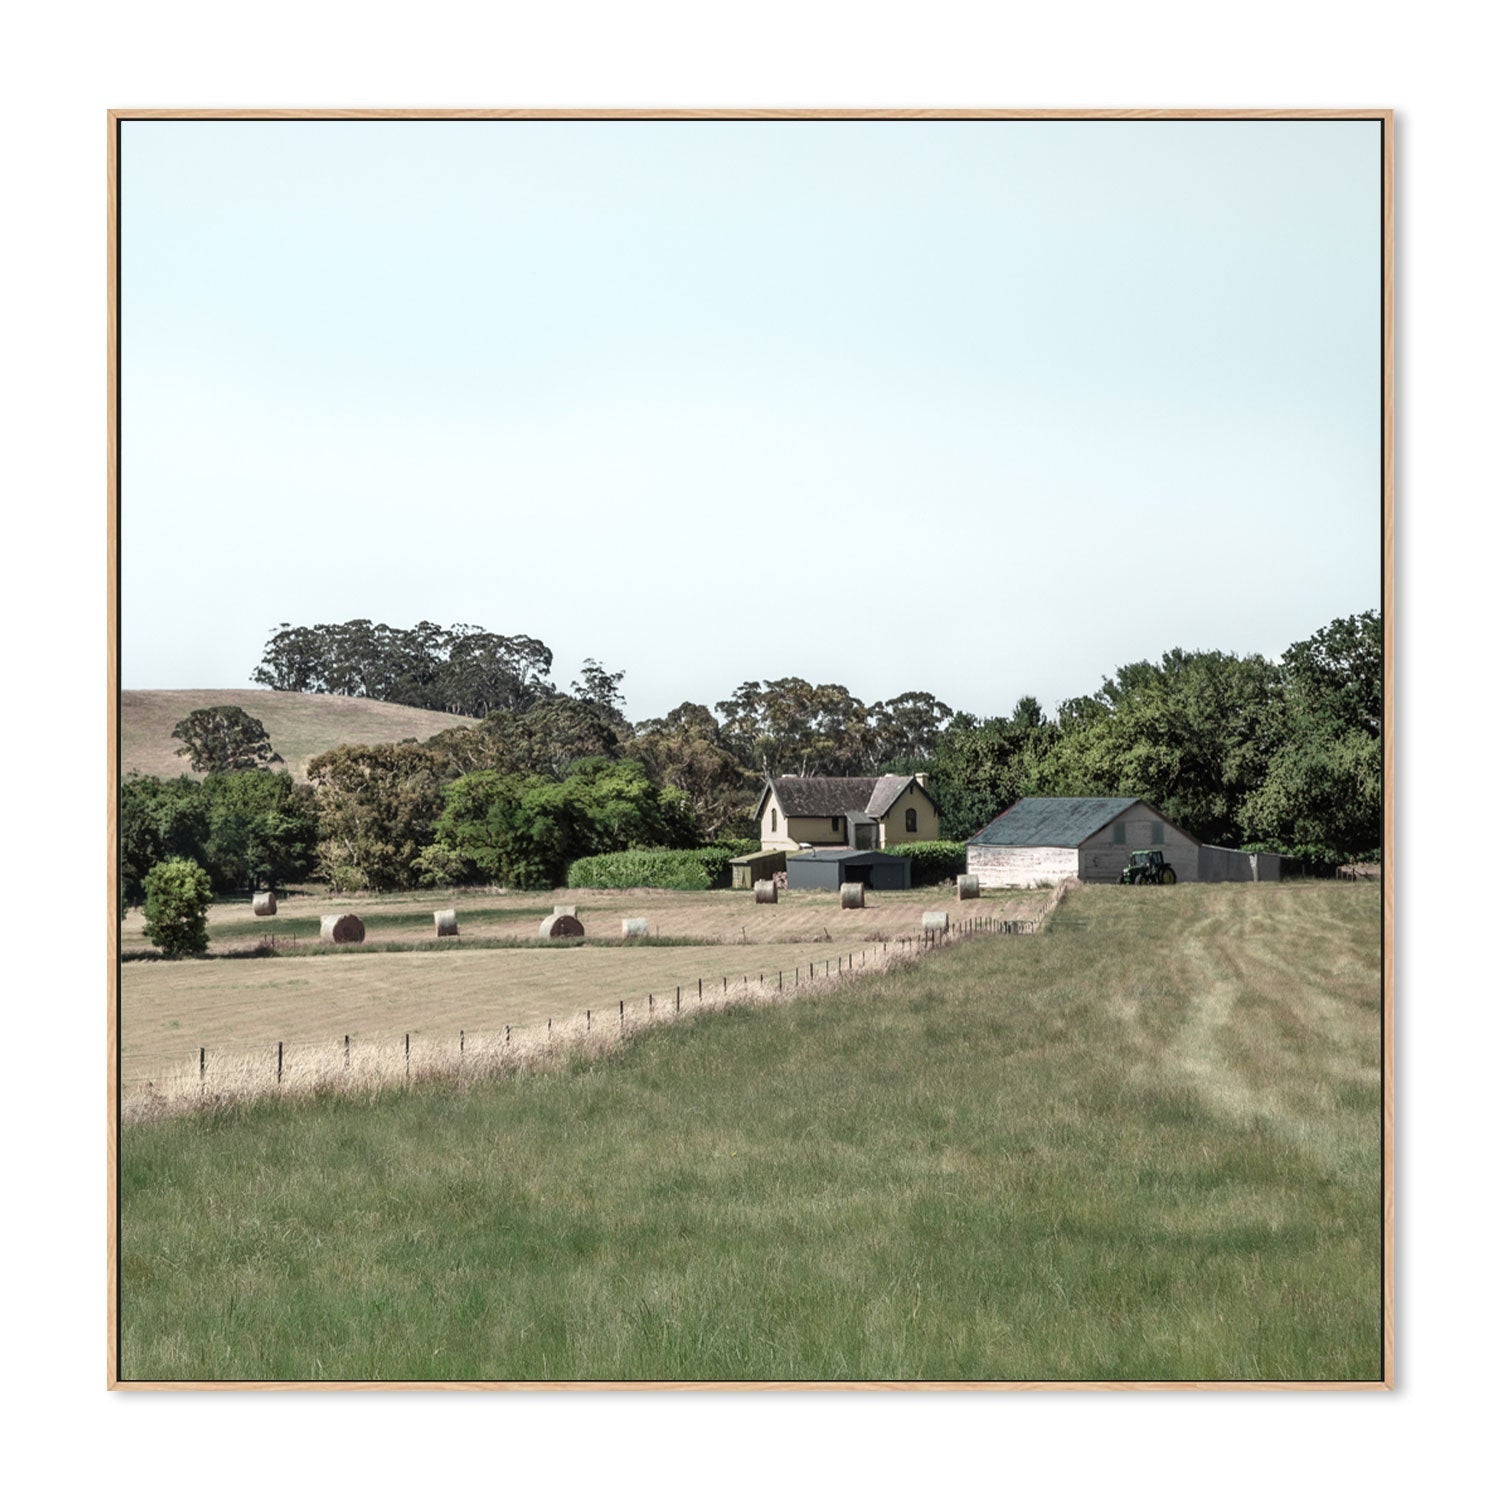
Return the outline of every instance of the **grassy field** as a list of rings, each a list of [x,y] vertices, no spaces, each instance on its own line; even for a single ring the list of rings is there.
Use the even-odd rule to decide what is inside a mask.
[[[413,1033],[424,1050],[457,1047],[458,1032],[482,1033],[535,1024],[685,986],[795,969],[883,939],[914,936],[925,908],[1017,919],[1036,914],[1044,897],[1036,893],[997,893],[959,907],[951,890],[931,891],[872,893],[864,910],[842,911],[831,892],[787,892],[775,906],[757,906],[748,892],[586,892],[397,896],[349,903],[311,894],[282,900],[276,918],[255,919],[247,901],[216,904],[211,913],[212,952],[228,953],[273,934],[290,957],[128,963],[123,968],[121,1007],[122,1079],[127,1097],[196,1061],[201,1046],[223,1064],[227,1053],[273,1054],[278,1041],[300,1049],[353,1036],[363,1047]],[[647,917],[654,936],[679,945],[468,949],[457,945],[476,940],[532,940],[555,901],[576,904],[591,938],[619,939],[622,915]],[[319,913],[343,909],[346,903],[362,915],[370,945],[387,938],[412,942],[416,952],[376,952],[319,943]],[[432,908],[452,904],[460,915],[460,938],[433,938]],[[148,951],[136,911],[125,924],[125,951]]]
[[[368,1095],[269,1101],[128,1127],[121,1138],[123,1375],[128,1379],[1376,1379],[1380,1376],[1379,890],[1355,885],[1087,888],[1069,899],[1040,939],[977,938],[809,1001],[713,1014],[642,1032],[605,1058],[586,1054],[500,1080]]]
[[[133,772],[172,778],[189,770],[186,758],[175,755],[181,743],[170,738],[174,726],[197,708],[235,704],[263,723],[273,746],[294,776],[301,778],[311,757],[340,745],[396,742],[408,738],[424,739],[475,720],[373,700],[322,694],[289,693],[239,688],[235,689],[135,690],[121,692],[121,775]]]

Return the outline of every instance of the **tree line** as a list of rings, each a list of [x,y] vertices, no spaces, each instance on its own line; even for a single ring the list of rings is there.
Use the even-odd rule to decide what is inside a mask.
[[[1008,715],[976,717],[917,689],[867,706],[842,686],[786,677],[744,683],[714,707],[687,701],[661,717],[629,722],[619,673],[590,658],[567,692],[550,682],[552,652],[533,638],[422,624],[407,632],[356,620],[342,626],[280,627],[256,676],[270,686],[378,697],[465,713],[480,720],[422,742],[338,747],[311,760],[305,785],[285,774],[259,723],[238,709],[199,710],[176,728],[200,780],[128,777],[121,792],[122,866],[127,900],[139,900],[151,866],[174,855],[196,860],[218,892],[280,885],[315,876],[341,889],[399,889],[480,881],[523,887],[556,885],[574,858],[650,846],[688,849],[754,834],[753,809],[766,776],[926,773],[947,838],[966,839],[1023,795],[1140,795],[1205,842],[1276,851],[1317,867],[1379,856],[1381,833],[1382,640],[1379,615],[1369,612],[1336,620],[1273,659],[1182,649],[1119,667],[1094,693],[1064,701],[1050,717],[1034,697],[1022,697]]]

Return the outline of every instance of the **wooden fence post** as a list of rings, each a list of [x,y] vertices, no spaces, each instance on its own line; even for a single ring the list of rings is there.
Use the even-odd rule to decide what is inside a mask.
[[[347,1033],[344,1039],[344,1062],[345,1070],[348,1071],[350,1064],[350,1037]]]
[[[410,1068],[410,1033],[405,1033],[405,1071],[407,1079],[409,1080]]]
[[[277,1084],[281,1085],[283,1078],[283,1050],[284,1044],[278,1041],[277,1060]]]

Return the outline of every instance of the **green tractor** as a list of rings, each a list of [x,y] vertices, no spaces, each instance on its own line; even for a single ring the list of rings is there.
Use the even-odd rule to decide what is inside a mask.
[[[1121,872],[1120,883],[1130,885],[1170,885],[1178,882],[1174,868],[1165,862],[1163,853],[1159,850],[1132,851],[1128,865]]]

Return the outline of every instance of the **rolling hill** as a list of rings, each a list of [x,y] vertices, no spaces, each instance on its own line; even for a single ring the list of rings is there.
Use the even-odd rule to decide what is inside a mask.
[[[173,727],[194,710],[208,706],[237,705],[263,723],[273,746],[294,776],[304,778],[309,759],[341,744],[389,743],[409,738],[424,740],[448,729],[477,722],[473,719],[362,698],[238,688],[234,689],[130,690],[121,692],[121,775],[134,771],[168,778],[188,771],[186,758],[175,755],[180,743],[171,738]]]

